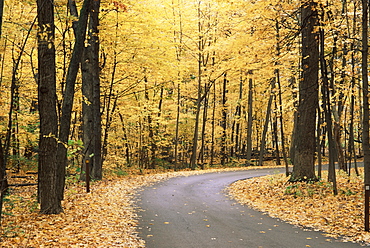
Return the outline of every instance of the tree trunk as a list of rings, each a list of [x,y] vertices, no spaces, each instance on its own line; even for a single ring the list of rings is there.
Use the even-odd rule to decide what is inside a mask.
[[[318,67],[319,57],[317,33],[316,29],[318,21],[316,3],[310,0],[301,7],[302,29],[302,77],[299,84],[299,105],[297,111],[297,122],[295,134],[294,161],[293,173],[290,179],[292,181],[301,181],[316,180],[314,163],[315,161],[315,151],[316,143],[315,139],[316,121],[316,111],[318,104]]]
[[[317,161],[318,159],[317,168],[317,174],[319,181],[322,177],[322,163],[321,146],[321,134],[322,128],[323,118],[321,114],[320,108],[318,106],[318,113],[317,130],[317,135],[316,139],[317,143],[316,145],[317,153]]]
[[[38,180],[38,185],[40,208],[40,212],[44,214],[58,214],[62,212],[61,199],[58,194],[57,187],[58,183],[57,178],[59,172],[56,166],[57,160],[56,156],[57,150],[57,127],[58,129],[56,106],[56,71],[54,38],[55,34],[54,17],[54,1],[50,0],[37,0],[39,33],[38,38],[38,100],[40,124]]]
[[[124,119],[121,113],[120,112],[118,113],[121,121],[123,134],[123,139],[125,147],[126,162],[127,166],[127,167],[131,167],[130,150],[128,141],[127,132],[126,127],[125,129]]]
[[[179,157],[178,153],[179,149],[179,133],[180,115],[180,102],[181,98],[180,83],[180,79],[177,85],[177,102],[176,121],[176,128],[175,135],[174,154],[174,162],[175,172],[178,168],[179,162]]]
[[[247,123],[248,121],[247,134],[247,145],[246,143],[247,148],[246,157],[246,161],[247,165],[250,165],[251,164],[252,146],[253,146],[252,141],[252,137],[253,117],[253,82],[252,78],[249,79],[248,96],[248,118]]]
[[[227,78],[227,74],[225,72],[223,82],[222,102],[222,118],[221,125],[222,129],[221,146],[221,164],[223,167],[226,163],[227,159],[227,153],[226,155],[227,148],[226,150],[227,144],[226,140],[227,136],[227,114],[226,109],[227,109],[226,105],[227,97],[226,99],[227,86],[227,82],[228,82]]]
[[[201,147],[200,151],[199,156],[201,167],[201,169],[205,169],[204,166],[204,158],[205,142],[206,124],[207,120],[208,104],[208,94],[206,91],[206,95],[204,99],[203,114],[202,126],[201,137]],[[209,84],[205,84],[205,89],[209,88]]]
[[[283,117],[283,113],[282,94],[280,78],[280,73],[278,69],[276,72],[276,73],[279,98],[279,117],[280,127],[281,145],[281,149],[285,166],[286,176],[289,176],[290,172],[289,171],[289,164],[286,151],[285,141],[285,137]]]
[[[350,109],[350,113],[349,142],[348,148],[349,154],[349,175],[351,175],[351,171],[352,159],[353,157],[355,171],[357,176],[359,176],[359,173],[357,165],[356,152],[355,148],[354,127],[354,120],[355,98],[356,77],[355,63],[352,63],[352,69],[351,88],[351,92]],[[355,61],[353,52],[350,60]],[[352,43],[351,46],[351,50],[354,50],[354,43]]]
[[[6,167],[3,150],[2,140],[0,138],[0,226],[1,228],[2,218],[3,200],[3,198],[8,188],[8,183],[6,175]]]
[[[364,184],[369,186],[370,182],[370,155],[369,132],[369,113],[370,115],[369,106],[369,93],[368,86],[369,88],[368,77],[368,0],[362,0],[363,15],[362,18],[362,75],[362,79],[363,85],[362,83],[363,99],[363,139],[362,148],[364,155]],[[365,226],[365,230],[369,232],[368,227]],[[369,213],[364,212],[368,215]]]
[[[262,166],[263,165],[263,161],[265,150],[266,139],[268,128],[268,126],[270,122],[272,105],[273,95],[273,91],[275,87],[275,79],[274,77],[271,81],[271,89],[269,98],[266,112],[266,116],[264,125],[263,132],[261,138],[260,148],[259,153],[259,161],[258,166]]]
[[[89,158],[89,162],[91,177],[95,179],[102,179],[102,175],[101,128],[100,99],[100,82],[99,51],[99,19],[98,19],[100,8],[100,0],[98,1],[92,1],[91,6],[89,22],[88,43],[89,45],[84,49],[83,60],[81,65],[82,71],[82,88],[84,100],[83,103],[83,133],[85,149],[85,155],[84,162]]]
[[[212,114],[212,118],[211,141],[211,149],[210,154],[211,152],[210,162],[210,166],[213,166],[214,162],[215,152],[215,124],[216,106],[216,85],[214,82],[213,87],[213,101]]]
[[[235,149],[234,147],[236,157],[240,158],[239,157],[240,153],[240,140],[241,140],[240,136],[240,132],[241,114],[241,108],[242,110],[241,104],[243,97],[243,85],[244,81],[242,73],[240,77],[239,90],[239,100],[236,111],[236,117],[237,119],[235,133]]]
[[[323,103],[322,104],[324,112],[325,119],[327,130],[328,139],[329,147],[329,166],[328,181],[333,182],[333,191],[336,196],[337,194],[336,178],[335,169],[335,157],[336,153],[335,148],[335,143],[333,135],[333,126],[331,114],[331,110],[330,93],[328,76],[327,67],[326,63],[324,50],[325,46],[324,39],[324,30],[320,28],[320,60],[322,80],[323,83],[322,88],[322,99]]]
[[[191,170],[196,168],[197,148],[198,150],[199,123],[200,113],[202,98],[201,94],[202,72],[202,61],[201,44],[202,42],[200,37],[199,45],[198,64],[198,89],[196,107],[195,125],[194,128],[193,142],[190,161],[190,166]]]
[[[4,4],[4,0],[0,0],[0,38],[2,35],[2,28],[3,18]]]
[[[296,110],[292,112],[294,112],[293,119],[293,129],[291,135],[291,142],[289,152],[289,156],[292,164],[294,164],[295,150],[296,138],[297,122],[298,114]],[[294,108],[297,109],[298,107],[298,101],[299,103],[298,95],[296,89],[297,89],[296,85],[296,81],[295,77],[291,77],[289,80],[290,84],[290,86],[292,89],[292,97],[294,101],[293,104]]]
[[[91,0],[84,0],[83,7],[82,7],[78,24],[77,34],[71,59],[69,65],[66,80],[65,87],[65,91],[63,96],[62,111],[60,119],[60,126],[58,138],[57,163],[57,192],[58,196],[62,201],[64,192],[65,178],[66,168],[68,164],[67,153],[67,147],[70,131],[71,118],[74,96],[75,84],[84,46],[85,37],[87,26],[87,22],[89,13],[90,5]]]

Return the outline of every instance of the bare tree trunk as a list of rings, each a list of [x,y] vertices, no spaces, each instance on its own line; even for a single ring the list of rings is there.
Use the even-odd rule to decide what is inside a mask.
[[[180,83],[178,83],[177,86],[177,104],[176,121],[176,125],[175,138],[174,157],[174,166],[176,171],[178,168],[179,154],[178,156],[179,136],[179,132],[180,114],[180,104],[181,96],[180,87]]]
[[[210,162],[210,166],[213,166],[214,162],[215,152],[215,121],[216,103],[216,85],[214,82],[213,87],[213,99],[212,116],[212,121],[211,138],[211,152],[210,150],[211,155]]]
[[[2,35],[2,28],[3,18],[4,4],[4,0],[0,0],[0,38]]]
[[[370,184],[370,155],[369,132],[369,113],[370,115],[369,106],[369,93],[368,86],[369,88],[368,77],[368,0],[362,0],[362,7],[363,11],[362,16],[362,72],[362,80],[363,102],[363,141],[362,145],[364,156],[364,182],[365,186]],[[365,231],[370,231],[366,229],[369,228],[365,226]],[[364,212],[368,215],[369,213]]]
[[[318,104],[318,69],[319,57],[317,33],[318,16],[315,2],[311,0],[303,3],[301,16],[302,20],[302,78],[299,84],[299,100],[297,124],[296,126],[294,144],[294,163],[293,172],[290,181],[299,181],[316,180],[314,163],[315,161],[316,139],[315,135],[316,123],[316,111]]]
[[[243,85],[244,81],[242,73],[240,77],[239,90],[239,100],[236,111],[236,117],[237,119],[235,133],[235,152],[237,157],[239,158],[240,152],[240,145],[241,141],[240,134],[241,113],[242,105],[241,107],[241,102],[243,98]]]
[[[275,87],[275,79],[274,77],[271,81],[271,89],[267,107],[266,112],[266,116],[263,131],[261,139],[259,154],[259,161],[258,166],[262,166],[263,165],[263,161],[265,150],[266,138],[267,134],[268,126],[270,122],[272,105],[273,95],[273,91]]]
[[[325,47],[324,38],[324,31],[321,27],[319,31],[320,33],[320,56],[321,74],[323,78],[322,92],[323,104],[322,104],[324,112],[325,120],[327,128],[328,139],[329,143],[329,166],[328,181],[333,182],[333,189],[334,195],[337,195],[336,175],[335,170],[335,154],[336,156],[335,147],[335,143],[333,135],[333,129],[331,113],[330,93],[328,75],[327,68],[324,51]]]
[[[201,169],[205,169],[204,166],[204,159],[205,141],[205,133],[207,119],[208,107],[208,94],[206,91],[206,95],[204,99],[203,114],[202,126],[201,137],[201,148],[199,153],[199,157],[201,166]],[[209,86],[207,83],[205,86],[205,89],[209,88]]]
[[[278,89],[279,99],[279,115],[280,129],[281,143],[281,147],[283,158],[285,165],[286,172],[286,176],[289,176],[290,172],[289,171],[289,165],[288,158],[286,150],[285,140],[284,123],[283,113],[282,94],[280,78],[280,73],[278,69],[276,72]]]
[[[57,159],[56,155],[57,151],[57,137],[58,127],[56,107],[56,76],[55,47],[53,42],[55,34],[54,17],[54,2],[49,0],[37,0],[38,12],[38,23],[40,32],[38,36],[38,98],[40,125],[38,181],[38,185],[40,208],[40,212],[44,214],[58,214],[63,211],[61,204],[62,197],[59,197],[57,188],[58,184],[58,180]]]
[[[65,91],[63,97],[62,109],[62,113],[60,119],[60,126],[58,138],[57,165],[57,194],[62,201],[64,192],[66,168],[68,164],[67,153],[67,147],[70,131],[71,118],[73,102],[74,98],[75,84],[81,60],[84,44],[88,18],[90,8],[90,4],[91,0],[84,0],[83,6],[81,10],[80,18],[79,19],[76,40],[71,58],[68,69],[65,86]]]
[[[252,138],[253,118],[253,82],[252,78],[249,79],[248,96],[248,118],[247,123],[248,121],[247,132],[247,145],[246,143],[247,148],[246,157],[246,161],[247,165],[250,165],[251,164],[252,146],[253,146],[252,142]]]
[[[359,175],[359,171],[358,171],[356,155],[355,144],[354,139],[355,141],[354,134],[354,119],[355,99],[355,89],[356,83],[355,72],[355,63],[352,63],[352,75],[353,75],[351,79],[351,95],[350,106],[350,110],[349,139],[348,149],[349,153],[349,175],[351,175],[352,160],[353,158],[354,164],[355,172],[358,177]],[[353,52],[350,60],[355,61]],[[353,48],[350,50],[354,50],[354,45],[353,42],[351,46]]]
[[[131,166],[130,151],[129,145],[128,142],[127,131],[125,127],[124,120],[124,119],[121,113],[118,113],[121,121],[123,134],[124,136],[123,138],[125,147],[126,163],[129,168]]]
[[[221,146],[221,165],[223,166],[226,164],[227,160],[227,153],[226,155],[227,148],[226,150],[227,144],[226,140],[227,136],[227,119],[226,104],[227,100],[226,96],[227,88],[227,82],[228,82],[227,78],[227,74],[225,72],[223,82],[222,102],[222,118],[221,125],[222,129]]]
[[[6,165],[5,163],[3,149],[2,141],[0,138],[0,226],[1,228],[2,220],[3,199],[8,188],[8,183],[6,175]]]
[[[102,129],[101,124],[102,120],[101,115],[101,102],[100,98],[101,94],[100,89],[100,74],[99,53],[100,49],[99,32],[99,26],[100,0],[95,0],[91,2],[92,6],[90,13],[90,30],[91,34],[89,43],[91,43],[91,52],[92,70],[91,72],[93,76],[92,78],[93,90],[92,94],[93,98],[92,106],[93,108],[93,128],[94,140],[93,138],[94,146],[94,163],[91,170],[93,178],[101,180],[103,175],[102,174],[102,166],[103,162],[102,155]]]
[[[318,106],[318,114],[317,131],[317,138],[316,136],[317,144],[317,157],[318,161],[317,170],[317,174],[319,181],[322,177],[322,162],[321,145],[321,135],[322,127],[321,127],[323,122],[323,118],[322,118],[320,109]]]
[[[196,168],[197,148],[198,150],[199,124],[200,112],[202,99],[201,92],[201,79],[202,75],[201,62],[201,53],[199,53],[198,64],[198,93],[196,105],[196,113],[194,130],[193,141],[191,156],[190,161],[190,166],[191,170]]]

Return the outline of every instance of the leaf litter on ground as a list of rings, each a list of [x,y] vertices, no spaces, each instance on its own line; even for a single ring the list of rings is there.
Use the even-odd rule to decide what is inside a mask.
[[[363,176],[358,176],[354,175],[348,176],[344,171],[338,171],[337,176],[338,195],[333,195],[333,190],[332,183],[326,180],[327,174],[323,171],[323,178],[317,182],[301,182],[293,183],[289,182],[285,174],[278,174],[248,179],[236,182],[229,186],[227,190],[230,196],[240,203],[247,205],[257,210],[264,212],[274,218],[278,218],[291,224],[325,232],[327,236],[340,238],[345,242],[357,242],[365,244],[370,244],[370,233],[364,230],[364,201]]]
[[[136,208],[135,195],[145,186],[177,176],[188,176],[198,174],[240,169],[244,170],[248,168],[215,169],[200,171],[188,171],[118,177],[97,181],[92,184],[90,193],[86,193],[82,183],[70,183],[66,191],[63,203],[64,213],[57,215],[39,215],[36,195],[36,186],[14,188],[10,195],[6,198],[0,236],[1,247],[135,247],[140,248],[145,246],[145,242],[139,238],[136,227],[139,210]],[[239,202],[245,204],[295,225],[310,227],[317,230],[322,230],[332,236],[344,236],[345,241],[370,242],[370,233],[363,231],[363,178],[354,176],[349,177],[339,172],[338,181],[339,196],[333,196],[331,184],[325,180],[315,183],[302,183],[290,184],[284,175],[279,174],[239,181],[231,185],[228,189],[229,194]]]
[[[137,175],[129,175],[121,177],[113,177],[92,183],[90,193],[86,193],[84,186],[81,182],[69,182],[65,194],[65,198],[62,202],[64,213],[56,215],[40,215],[36,195],[37,190],[36,186],[20,187],[12,188],[11,193],[5,198],[4,211],[0,233],[0,241],[1,247],[90,247],[135,247],[140,248],[145,246],[145,242],[139,238],[136,227],[139,209],[136,208],[135,196],[140,189],[153,183],[178,176],[185,176],[220,171],[216,169],[202,171],[198,170],[194,171],[166,172],[168,173]]]

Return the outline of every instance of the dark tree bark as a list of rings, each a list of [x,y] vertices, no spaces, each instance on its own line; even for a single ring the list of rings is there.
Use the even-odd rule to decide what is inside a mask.
[[[131,165],[130,150],[129,143],[127,135],[127,131],[125,126],[124,119],[121,113],[120,112],[118,113],[121,121],[123,134],[123,140],[125,147],[126,163],[127,167],[130,167]]]
[[[368,65],[368,0],[362,0],[362,6],[363,10],[362,17],[362,72],[363,109],[363,141],[362,145],[364,156],[364,173],[365,171],[364,181],[365,185],[370,185],[370,153],[369,132],[369,113],[370,115],[369,106],[369,95],[368,97],[369,92],[368,87],[369,87],[368,78],[368,69],[367,71]]]
[[[252,137],[253,117],[253,82],[252,78],[249,79],[248,94],[248,116],[247,123],[247,145],[246,143],[247,148],[246,157],[246,161],[247,165],[250,165],[251,163],[252,147],[253,146],[252,141]]]
[[[297,122],[298,114],[296,110],[294,112],[293,121],[294,121],[293,125],[293,129],[291,135],[291,142],[289,150],[289,156],[292,164],[294,164],[295,150],[295,143],[296,145],[295,137],[296,139]],[[297,109],[299,100],[298,97],[296,83],[296,79],[295,77],[291,77],[289,80],[290,86],[292,90],[292,97],[294,101],[293,104],[294,108]]]
[[[349,175],[351,175],[351,170],[352,160],[353,158],[354,164],[355,172],[358,177],[359,173],[357,163],[355,146],[354,129],[354,115],[355,103],[356,99],[355,96],[356,78],[356,74],[355,63],[352,63],[351,69],[352,69],[351,88],[350,112],[349,139],[348,152],[349,150]],[[350,60],[355,61],[353,52]],[[351,46],[351,50],[354,50],[354,43],[352,43]]]
[[[329,145],[329,166],[328,181],[333,182],[333,191],[336,196],[337,194],[336,178],[335,169],[335,157],[336,153],[335,148],[335,144],[333,132],[333,123],[331,115],[332,111],[331,112],[330,93],[328,75],[326,62],[324,54],[324,47],[325,49],[324,40],[324,30],[320,28],[320,60],[322,80],[323,83],[322,88],[322,99],[323,103],[322,103],[327,130],[328,141]]]
[[[243,76],[242,74],[240,78],[239,89],[239,102],[237,106],[236,112],[237,120],[235,132],[235,152],[237,157],[239,158],[240,152],[240,144],[241,139],[240,130],[241,122],[242,108],[241,104],[243,97],[243,84],[245,80],[244,81]]]
[[[181,108],[180,104],[181,98],[180,78],[179,81],[177,85],[177,102],[176,121],[176,128],[175,132],[174,157],[174,165],[175,171],[178,169],[179,165],[179,132],[180,116],[180,112]]]
[[[213,87],[213,97],[212,116],[211,127],[212,125],[211,132],[211,141],[210,162],[210,166],[213,166],[215,158],[215,130],[216,122],[215,118],[216,112],[216,85],[214,82]]]
[[[90,8],[90,4],[91,0],[84,0],[84,2],[80,14],[74,47],[71,59],[69,65],[66,80],[65,86],[65,90],[63,96],[63,100],[60,121],[60,126],[58,138],[57,163],[57,192],[58,196],[62,201],[64,192],[66,168],[68,164],[67,153],[67,147],[70,131],[72,109],[74,98],[75,84],[82,56],[84,45],[87,26],[88,17]]]
[[[0,0],[0,36],[2,36],[2,28],[3,18],[4,4],[4,0]]]
[[[89,158],[91,177],[95,179],[102,179],[102,151],[101,153],[102,145],[101,146],[102,138],[101,119],[100,108],[100,78],[99,55],[99,28],[98,30],[99,22],[100,0],[98,1],[92,1],[91,4],[88,34],[88,46],[84,48],[83,63],[81,64],[83,80],[82,83],[82,89],[84,98],[83,105],[83,139],[85,147],[85,157],[84,162]]]
[[[201,18],[202,13],[201,8],[201,2],[199,1],[197,6],[198,20],[198,52],[198,56],[197,60],[198,68],[198,77],[197,79],[198,83],[196,108],[196,112],[194,130],[192,149],[191,153],[190,162],[190,169],[195,169],[196,168],[198,144],[200,117],[201,104],[203,99],[202,94],[202,83],[204,54],[203,53],[205,44],[205,40],[203,30],[203,25],[201,21],[202,17]]]
[[[202,122],[201,139],[201,146],[199,154],[199,157],[201,169],[205,169],[204,166],[204,159],[205,141],[206,126],[208,111],[208,95],[206,92],[206,95],[204,99],[203,114]],[[207,83],[205,85],[205,89],[207,89],[209,87]]]
[[[290,181],[299,181],[316,180],[314,163],[315,161],[315,149],[316,111],[318,104],[318,65],[319,59],[318,38],[316,28],[317,28],[318,18],[316,6],[317,4],[312,1],[304,2],[301,8],[302,28],[302,77],[299,84],[299,104],[297,112],[297,120],[294,143],[294,163],[293,172]]]
[[[54,17],[54,1],[50,0],[37,0],[39,33],[38,34],[38,100],[40,124],[39,153],[39,162],[38,185],[40,208],[40,212],[46,214],[57,214],[62,212],[61,199],[57,193],[57,176],[58,174],[56,157],[57,149],[57,136],[58,128],[56,105],[56,71],[54,39],[55,34]]]
[[[263,159],[265,151],[266,138],[267,136],[268,126],[270,122],[272,106],[273,95],[273,91],[275,87],[275,79],[274,77],[271,81],[271,90],[270,94],[266,111],[266,116],[263,131],[261,138],[259,159],[258,165],[261,166],[263,165]]]
[[[2,140],[0,138],[0,226],[1,228],[2,219],[3,199],[6,192],[8,188],[8,183],[6,175],[6,167],[3,150]]]
[[[226,96],[227,88],[227,82],[228,82],[227,78],[227,74],[225,72],[223,82],[222,102],[222,116],[221,125],[222,129],[221,146],[221,165],[225,165],[227,161],[227,153],[226,155],[227,148],[226,150],[227,144],[226,140],[227,136],[227,113],[226,108],[227,110],[226,104],[227,100]]]

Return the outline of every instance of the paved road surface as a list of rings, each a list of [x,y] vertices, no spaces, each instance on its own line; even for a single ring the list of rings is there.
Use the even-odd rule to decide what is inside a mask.
[[[362,247],[358,244],[344,243],[324,236],[319,232],[304,230],[269,217],[237,203],[225,195],[224,188],[236,180],[276,173],[277,169],[258,169],[254,170],[216,173],[174,178],[167,181],[159,183],[147,188],[138,195],[139,206],[143,211],[139,213],[139,227],[140,235],[146,242],[146,248],[280,248],[304,248],[308,247],[319,248],[341,248]]]

